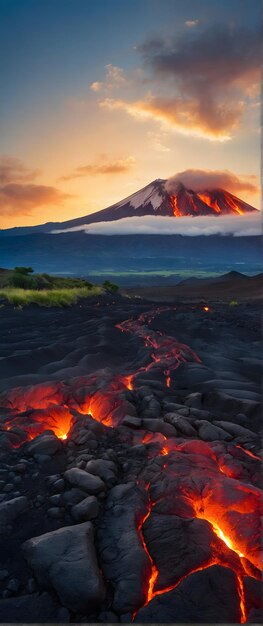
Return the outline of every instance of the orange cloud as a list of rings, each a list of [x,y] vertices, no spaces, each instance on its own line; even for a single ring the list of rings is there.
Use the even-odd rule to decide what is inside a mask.
[[[30,213],[35,209],[44,206],[60,204],[71,196],[52,186],[39,185],[32,182],[39,174],[39,170],[32,170],[24,165],[20,160],[12,157],[2,157],[0,160],[0,211],[1,215],[8,215],[19,214],[24,215]]]
[[[72,196],[64,193],[56,188],[51,186],[28,184],[21,184],[15,183],[2,186],[0,189],[0,208],[1,214],[26,214],[40,207],[50,205],[56,205],[60,204]]]
[[[228,108],[218,104],[217,113],[217,119],[213,121],[208,119],[200,110],[199,103],[196,99],[170,98],[152,97],[146,99],[133,102],[129,102],[119,99],[107,98],[99,103],[101,107],[111,111],[116,110],[122,110],[138,120],[151,120],[160,124],[168,130],[176,131],[186,135],[201,137],[211,140],[218,141],[225,141],[230,139],[230,131],[235,127],[243,109],[243,103],[239,102],[235,107]]]
[[[120,174],[128,172],[133,168],[136,162],[135,158],[131,156],[125,158],[119,159],[113,161],[105,160],[100,161],[75,168],[72,173],[61,178],[66,181],[76,178],[84,177],[92,175],[99,175]]]

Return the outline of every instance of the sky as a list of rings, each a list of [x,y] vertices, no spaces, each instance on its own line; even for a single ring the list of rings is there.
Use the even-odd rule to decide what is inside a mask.
[[[37,224],[49,221],[62,221],[85,215],[107,207],[130,195],[156,178],[169,178],[187,170],[197,170],[211,178],[215,171],[239,180],[239,197],[259,209],[260,135],[260,0],[96,0],[0,0],[0,72],[2,85],[0,103],[0,228]]]

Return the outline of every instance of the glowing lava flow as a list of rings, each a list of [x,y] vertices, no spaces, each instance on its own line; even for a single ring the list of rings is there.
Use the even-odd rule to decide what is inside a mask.
[[[240,603],[240,610],[241,616],[240,623],[242,624],[247,622],[247,614],[245,600],[244,581],[242,576],[237,574],[237,587]]]
[[[164,334],[159,331],[150,330],[149,325],[156,316],[171,309],[171,307],[161,307],[154,310],[143,313],[135,320],[129,319],[115,326],[123,332],[133,333],[143,339],[145,346],[152,348],[151,356],[151,360],[149,364],[140,368],[132,375],[126,378],[129,382],[134,379],[137,375],[144,372],[148,372],[157,365],[163,368],[167,388],[171,386],[171,371],[176,369],[183,363],[190,361],[194,361],[200,363],[200,359],[191,348],[185,344],[180,343],[173,337]]]
[[[133,382],[133,374],[132,374],[123,378],[123,382],[128,390],[132,390],[134,389]]]
[[[214,210],[216,214],[226,213],[226,208],[228,213],[236,213],[240,215],[244,215],[244,211],[240,207],[238,198],[233,197],[227,192],[219,189],[219,193],[218,200],[215,196],[213,192],[206,191],[201,193],[202,192],[197,193],[198,198],[208,206]],[[218,202],[220,202],[221,208]]]
[[[248,450],[240,445],[236,445],[236,449],[237,448],[241,449],[244,453],[253,459],[262,462],[263,460],[262,458],[254,454],[252,451]]]
[[[171,371],[167,370],[163,372],[166,377],[166,387],[169,388],[170,388],[171,384],[171,379],[170,372]]]
[[[210,521],[212,520],[206,520],[208,521],[212,524],[214,531],[219,538],[226,544],[228,548],[234,551],[238,554],[239,557],[244,557],[244,554],[239,551],[234,547],[232,542],[223,532],[219,527],[218,525],[212,522]]]
[[[174,216],[177,217],[181,217],[182,215],[182,213],[181,213],[177,203],[177,197],[175,196],[171,196],[171,202]]]
[[[171,307],[162,307],[140,314],[136,320],[130,319],[116,325],[119,330],[135,334],[143,340],[145,347],[151,348],[151,358],[149,364],[141,367],[136,371],[123,376],[118,374],[114,376],[110,374],[101,382],[100,374],[81,377],[72,381],[70,387],[65,382],[55,382],[37,385],[33,387],[14,389],[1,397],[1,404],[10,410],[10,414],[2,429],[10,431],[11,445],[18,447],[28,439],[32,439],[47,429],[51,429],[62,440],[66,439],[71,428],[73,416],[72,409],[82,414],[90,414],[96,420],[109,427],[117,426],[129,411],[129,407],[122,394],[125,389],[133,391],[135,377],[141,373],[150,371],[154,367],[162,367],[166,386],[171,387],[171,371],[177,369],[180,364],[190,361],[200,362],[199,358],[187,345],[179,343],[174,337],[167,336],[159,331],[150,330],[148,326],[156,316],[165,311],[171,310]],[[16,427],[20,428],[24,436],[20,440],[17,434],[11,430]]]
[[[200,199],[201,200],[211,208],[214,209],[215,212],[219,214],[221,211],[220,207],[218,205],[217,200],[212,200],[210,195],[207,191],[207,193],[203,192],[204,193],[199,193],[197,194]]]
[[[156,583],[159,573],[148,550],[144,537],[143,532],[143,526],[146,521],[151,513],[151,504],[149,499],[148,504],[148,511],[144,518],[141,521],[137,529],[145,552],[150,562],[151,568],[151,574],[148,581],[147,597],[144,606],[145,606],[152,600],[155,594],[154,591],[154,587]],[[134,614],[133,618],[136,615]]]

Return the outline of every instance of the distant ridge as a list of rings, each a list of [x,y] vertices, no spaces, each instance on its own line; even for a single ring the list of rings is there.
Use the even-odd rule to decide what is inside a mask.
[[[260,300],[263,296],[263,273],[250,276],[234,271],[212,278],[190,278],[182,281],[175,285],[154,287],[156,286],[132,288],[126,289],[125,293],[130,296],[139,296],[155,302],[171,302],[182,301],[203,302],[209,306],[214,301],[222,301],[226,302],[228,306],[232,302],[237,305],[242,301]]]
[[[229,282],[235,280],[242,280],[247,279],[254,278],[234,270],[216,277],[210,278],[206,278],[190,277],[179,282],[177,286],[189,285],[193,284],[196,285],[197,283],[201,284],[205,284],[225,282]],[[260,274],[256,276],[262,276]]]

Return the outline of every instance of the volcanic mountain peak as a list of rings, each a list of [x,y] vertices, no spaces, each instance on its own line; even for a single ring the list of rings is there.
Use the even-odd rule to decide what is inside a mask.
[[[24,227],[2,231],[4,235],[12,235],[27,234],[39,232],[54,232],[58,229],[63,230],[74,228],[89,224],[115,221],[130,217],[140,217],[148,215],[156,216],[185,217],[232,215],[237,216],[253,212],[258,213],[256,209],[224,189],[207,189],[196,191],[185,187],[183,183],[178,182],[173,192],[169,191],[166,179],[156,179],[138,191],[109,207],[88,215],[63,222],[54,222],[32,227]]]
[[[223,189],[219,189],[196,191],[186,188],[183,183],[178,183],[175,192],[171,193],[167,190],[166,183],[167,181],[163,179],[156,179],[145,187],[108,208],[78,220],[78,224],[106,221],[112,221],[128,217],[150,215],[157,215],[175,217],[190,216],[192,217],[210,215],[216,216],[223,215],[240,215],[257,210],[253,207],[244,202],[229,192]]]

